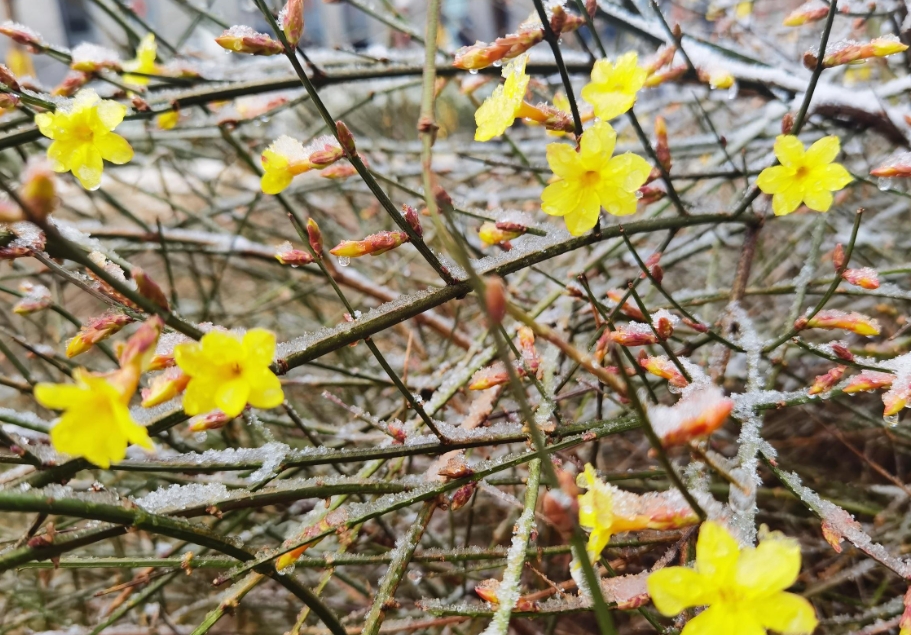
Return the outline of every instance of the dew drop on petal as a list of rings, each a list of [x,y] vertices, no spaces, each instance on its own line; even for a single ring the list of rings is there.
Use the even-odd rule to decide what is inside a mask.
[[[501,60],[497,60],[493,62],[492,65],[493,66],[498,68],[502,66],[502,62]]]
[[[878,181],[878,188],[882,191],[887,191],[893,187],[893,179],[889,178],[879,178]]]
[[[473,75],[477,75],[479,71],[476,69],[473,68],[469,70],[469,73]]]
[[[898,413],[893,415],[884,415],[883,419],[886,424],[890,427],[896,427],[899,422],[899,417]]]
[[[642,199],[643,197],[644,196],[642,191],[640,190],[636,190],[634,194],[636,199]]]
[[[339,257],[338,260],[338,265],[342,267],[346,267],[350,264],[351,260],[349,257]]]

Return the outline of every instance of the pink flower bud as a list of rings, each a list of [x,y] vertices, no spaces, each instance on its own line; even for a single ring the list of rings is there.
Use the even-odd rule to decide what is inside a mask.
[[[169,303],[164,293],[158,284],[143,270],[137,267],[134,267],[131,274],[132,278],[136,284],[137,290],[142,296],[150,300],[164,310],[169,310]]]
[[[423,237],[423,229],[416,209],[406,204],[403,205],[404,217],[406,221],[418,237]]]
[[[285,241],[277,250],[274,257],[283,265],[288,265],[295,267],[312,263],[314,259],[312,255],[306,251],[292,248],[291,242]]]
[[[321,177],[332,179],[346,179],[358,173],[354,167],[348,163],[342,164],[337,163],[322,170],[320,173]]]
[[[288,42],[292,47],[296,47],[303,33],[304,27],[303,0],[289,0],[279,14],[278,18],[278,22]]]
[[[0,81],[13,91],[20,91],[20,86],[18,80],[11,70],[5,64],[0,64]]]
[[[654,73],[647,78],[644,83],[644,87],[654,87],[664,83],[673,81],[683,76],[688,70],[686,65],[681,64],[676,66],[671,67],[665,70]]]
[[[662,68],[672,63],[677,49],[676,45],[672,44],[668,44],[660,48],[656,53],[645,59],[642,66],[650,76]]]
[[[174,366],[176,362],[172,353],[166,354],[156,354],[151,357],[147,370],[152,371],[163,370]]]
[[[889,388],[895,380],[895,376],[891,373],[868,370],[864,370],[850,379],[848,383],[842,390],[846,393],[851,394],[859,392],[867,392],[883,388]]]
[[[832,260],[836,271],[841,268],[845,265],[845,261],[846,255],[842,244],[838,243],[833,251]]]
[[[880,325],[876,320],[856,312],[848,313],[836,310],[823,310],[810,319],[800,318],[795,322],[795,326],[798,330],[806,328],[835,329],[847,330],[863,336],[874,336],[880,334]]]
[[[359,241],[342,240],[337,246],[330,250],[331,254],[341,258],[354,258],[366,255],[376,256],[396,248],[409,241],[407,234],[399,231],[384,231],[369,236]]]
[[[678,369],[674,363],[665,356],[646,356],[639,358],[639,365],[648,372],[659,377],[666,379],[670,385],[678,387],[684,387],[688,385],[688,381]]]
[[[639,346],[659,343],[659,338],[648,324],[637,322],[632,322],[626,325],[621,326],[615,331],[610,332],[610,339],[614,342],[623,346]]]
[[[835,355],[839,358],[848,361],[853,361],[854,357],[853,353],[844,345],[837,342],[833,342],[830,347]]]
[[[501,324],[506,314],[506,289],[505,284],[502,278],[498,276],[491,276],[486,279],[485,294],[485,302],[487,309],[490,322],[489,327]]]
[[[734,404],[732,400],[725,397],[718,387],[710,387],[693,392],[671,407],[658,405],[649,407],[649,417],[655,430],[665,447],[685,444],[691,440],[709,435],[724,424],[733,409]]]
[[[472,482],[458,488],[453,494],[449,502],[450,510],[455,511],[465,506],[471,499],[477,487],[477,483]]]
[[[825,18],[829,10],[829,6],[820,0],[810,0],[787,15],[783,23],[786,26],[792,27],[799,26]]]
[[[354,138],[348,127],[341,121],[337,121],[336,124],[338,140],[345,153],[346,156],[351,157],[357,156],[357,151]]]
[[[52,304],[52,296],[50,291],[46,286],[32,283],[27,281],[22,281],[18,286],[19,291],[25,294],[13,307],[13,312],[20,315],[25,315],[34,313],[45,309]]]
[[[0,33],[9,37],[15,42],[29,47],[33,50],[45,46],[43,39],[39,34],[30,28],[20,24],[7,21],[0,25]]]
[[[870,290],[879,288],[880,284],[876,270],[868,267],[845,270],[841,277],[849,284]]]
[[[645,318],[641,311],[633,304],[626,300],[620,310],[622,313],[631,319],[644,322]],[[622,291],[616,290],[609,290],[606,295],[612,302],[619,304],[624,295]]]
[[[258,33],[248,26],[236,25],[224,31],[222,35],[215,38],[216,43],[226,50],[254,55],[262,55],[266,56],[280,54],[284,51],[282,44],[274,40],[266,34]]]
[[[111,313],[89,320],[72,339],[67,342],[66,354],[69,359],[87,351],[99,342],[118,332],[133,321],[133,318],[121,313]]]
[[[118,360],[121,367],[134,367],[138,375],[149,369],[154,355],[156,346],[164,327],[164,321],[158,316],[153,316],[145,321],[118,351]]]
[[[229,417],[219,410],[217,410],[206,414],[194,416],[189,421],[188,429],[192,432],[201,432],[209,430],[218,429],[223,427],[233,419]]]
[[[809,389],[808,394],[813,395],[822,393],[831,389],[834,385],[840,381],[845,372],[848,367],[840,365],[831,369],[823,375],[816,376],[813,383]]]
[[[307,225],[308,241],[317,258],[322,259],[323,250],[324,250],[322,237],[320,228],[314,219],[308,217]]]

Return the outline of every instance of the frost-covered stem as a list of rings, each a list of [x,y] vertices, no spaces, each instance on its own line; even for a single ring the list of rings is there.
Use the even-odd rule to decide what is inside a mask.
[[[799,316],[806,294],[807,289],[814,273],[821,246],[827,225],[826,215],[820,214],[815,220],[815,225],[810,248],[805,262],[798,275],[795,286],[795,297],[786,321],[788,331]]]
[[[651,316],[646,306],[632,284],[631,282],[628,287],[636,305],[642,313],[646,322],[658,340],[659,344],[686,380],[691,384],[692,378],[687,370],[667,342],[667,341],[661,338],[654,324]]]
[[[416,549],[436,507],[436,500],[429,500],[423,504],[417,518],[410,527],[406,535],[396,547],[393,553],[391,562],[378,587],[375,598],[365,619],[362,635],[377,635],[384,619],[388,604],[394,603],[394,595],[400,581],[404,575]]]
[[[548,43],[553,53],[555,60],[571,110],[574,123],[574,132],[577,137],[581,135],[583,128],[580,114],[569,75],[560,50],[559,43],[559,36],[553,31],[542,0],[534,0],[534,4],[538,15],[542,24],[545,39]]]
[[[376,180],[356,152],[350,152],[346,151],[346,157],[387,213],[400,229],[407,234],[411,242],[429,264],[449,286],[457,281],[399,212],[389,197]],[[330,131],[337,140],[339,139],[338,126],[326,107],[312,82],[301,65],[294,48],[289,45],[284,33],[263,0],[253,0],[271,27],[275,35],[283,45],[285,53],[298,77]],[[344,149],[346,145],[340,142]]]
[[[707,515],[675,470],[663,447],[660,439],[655,431],[632,382],[622,371],[620,375],[626,386],[626,394],[635,411],[650,444],[671,482],[677,488],[700,519],[705,520]],[[618,347],[612,347],[611,352],[614,362],[619,368],[623,368]]]
[[[529,541],[536,524],[535,507],[537,502],[541,473],[541,459],[534,459],[529,464],[523,511],[516,523],[511,545],[508,552],[506,565],[504,569],[502,580],[497,589],[498,606],[490,623],[481,635],[506,635],[509,629],[509,624],[513,609],[520,596],[520,583],[524,567]]]
[[[672,180],[668,171],[664,164],[659,159],[655,150],[641,126],[632,108],[627,113],[628,118],[637,135],[641,144],[647,152],[654,166],[658,168],[665,184],[668,196],[679,214],[684,217],[689,215],[673,184]]]
[[[191,635],[203,635],[211,629],[226,612],[233,612],[245,595],[255,587],[264,577],[261,573],[251,572],[231,587],[222,597],[217,607],[209,612],[198,626],[192,631]]]
[[[583,0],[574,0],[577,9],[584,18],[590,34],[598,48],[602,58],[606,58],[607,54],[606,50],[601,40],[600,35],[597,30],[593,17],[589,13],[586,8]]]
[[[844,262],[837,268],[835,277],[828,288],[814,308],[805,316],[807,320],[811,319],[821,311],[834,294],[842,280],[842,275],[849,265],[853,250],[857,237],[862,217],[865,210],[861,208],[856,212],[850,238],[845,250]],[[777,339],[763,348],[763,352],[769,352],[773,350],[796,335],[800,331],[792,325],[788,331]]]
[[[837,12],[837,0],[830,0],[829,5],[829,9],[823,31],[821,36],[816,66],[813,71],[802,103],[794,122],[792,134],[798,135],[802,129],[807,119],[810,104],[820,77],[825,67],[824,63],[828,41],[834,24],[834,19]]]

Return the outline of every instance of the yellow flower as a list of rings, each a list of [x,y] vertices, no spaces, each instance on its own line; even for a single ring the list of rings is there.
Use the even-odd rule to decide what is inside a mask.
[[[803,145],[795,135],[778,135],[774,147],[774,152],[781,165],[766,168],[759,175],[757,185],[764,193],[773,195],[773,209],[776,216],[791,214],[803,203],[811,209],[821,212],[827,212],[833,203],[832,192],[842,189],[854,179],[842,165],[833,162],[840,150],[840,142],[837,136],[827,136],[815,142],[805,151]]]
[[[709,521],[703,524],[697,541],[695,569],[684,567],[668,567],[652,573],[648,579],[648,590],[657,609],[666,616],[673,616],[690,607],[708,605],[707,609],[688,622],[681,635],[764,635],[767,629],[790,635],[811,634],[818,623],[814,608],[805,598],[783,591],[796,581],[800,568],[801,557],[798,542],[778,534],[771,534],[761,541],[758,547],[741,549],[737,542],[722,525]]]
[[[190,378],[183,400],[184,411],[190,415],[202,414],[218,408],[231,418],[238,416],[248,403],[254,407],[263,409],[274,408],[282,403],[284,396],[279,380],[269,368],[274,355],[276,342],[274,334],[264,329],[251,329],[242,338],[231,333],[220,331],[207,332],[200,341],[175,345],[174,354],[176,363]]]
[[[137,57],[132,60],[123,63],[122,68],[126,71],[132,71],[152,75],[157,72],[156,58],[157,50],[154,34],[150,33],[143,37],[136,51]],[[147,85],[149,82],[149,77],[127,74],[122,77],[127,82],[138,85]]]
[[[79,90],[69,107],[61,106],[53,113],[40,113],[34,119],[42,135],[54,140],[48,148],[48,156],[56,172],[71,171],[85,189],[92,190],[100,187],[103,170],[103,159],[115,164],[125,164],[133,158],[133,149],[125,139],[112,131],[120,124],[126,114],[126,106],[111,100],[101,100],[92,88]]]
[[[132,381],[118,382],[109,378],[92,374],[79,367],[72,372],[76,385],[40,383],[35,386],[34,393],[36,400],[45,407],[64,411],[63,415],[49,433],[53,447],[58,451],[72,456],[83,457],[97,466],[107,469],[111,464],[125,459],[127,446],[132,443],[152,451],[153,447],[145,427],[133,421],[128,407],[135,385]]]
[[[608,60],[596,60],[591,77],[591,82],[582,88],[581,97],[593,105],[596,116],[606,122],[630,110],[635,102],[637,93],[643,86],[648,74],[646,70],[638,66],[638,57],[636,52],[628,52],[619,57],[614,65]]]
[[[614,527],[613,496],[611,488],[597,477],[594,469],[590,464],[586,464],[585,471],[577,478],[577,485],[587,488],[587,492],[578,496],[579,512],[579,525],[590,532],[587,546],[587,550],[590,560],[595,561],[610,541],[611,536],[618,530]]]
[[[488,97],[475,113],[475,118],[477,125],[475,140],[480,141],[486,141],[503,134],[513,123],[517,117],[523,116],[524,104],[524,99],[530,78],[525,71],[528,54],[517,57],[503,68],[502,74],[506,79],[505,83],[496,87],[492,95]]]
[[[287,135],[283,135],[276,140],[262,153],[261,158],[264,173],[261,179],[261,188],[265,194],[278,194],[289,186],[294,176],[309,171],[312,167],[303,144]]]
[[[173,110],[157,116],[156,119],[156,125],[163,130],[169,130],[175,128],[179,120],[180,116],[179,111]]]
[[[652,167],[642,158],[630,152],[611,158],[617,137],[614,129],[606,122],[597,122],[581,136],[580,153],[567,144],[554,143],[547,146],[547,157],[549,165],[557,177],[556,181],[547,186],[542,194],[542,211],[552,216],[564,216],[568,231],[573,235],[580,235],[596,225],[602,206],[612,215],[623,216],[635,213],[637,202],[636,191],[646,182]]]

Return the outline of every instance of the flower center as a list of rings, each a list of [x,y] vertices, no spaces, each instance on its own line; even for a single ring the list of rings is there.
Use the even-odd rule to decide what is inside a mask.
[[[236,377],[240,377],[243,372],[243,368],[239,362],[233,362],[229,367],[229,373]]]
[[[82,124],[75,127],[73,132],[75,137],[80,141],[85,142],[89,142],[93,141],[94,135],[93,131],[89,125]]]
[[[802,166],[798,167],[795,173],[795,179],[805,179],[808,175],[810,170],[804,165],[800,165]]]
[[[594,187],[598,185],[600,181],[600,174],[596,171],[589,170],[584,173],[581,178],[581,184],[585,187]]]

